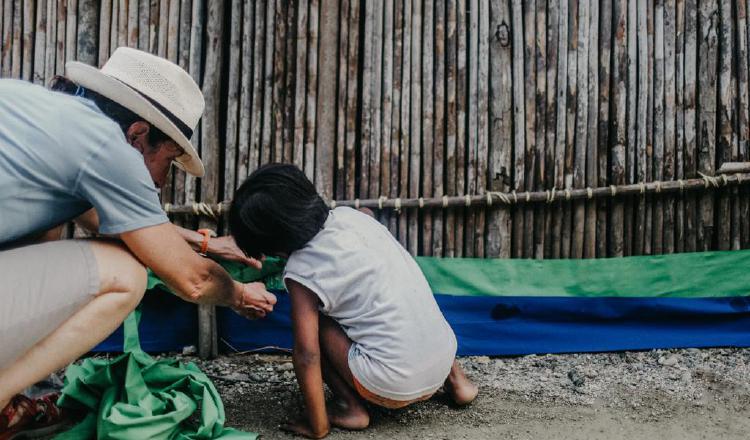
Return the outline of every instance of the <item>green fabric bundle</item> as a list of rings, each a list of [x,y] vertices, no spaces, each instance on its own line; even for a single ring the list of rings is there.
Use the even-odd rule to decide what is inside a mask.
[[[68,431],[57,436],[56,440],[109,439],[167,439],[171,440],[226,439],[257,439],[257,434],[247,433],[224,427],[225,415],[223,404],[215,387],[208,377],[193,363],[184,364],[172,359],[156,360],[141,350],[138,331],[139,312],[135,311],[124,321],[124,353],[111,360],[87,358],[79,365],[70,365],[66,371],[65,385],[58,403],[63,408],[88,411],[83,421]],[[268,289],[284,288],[280,277],[285,261],[269,258],[264,263],[261,271],[236,263],[224,262],[220,263],[239,282],[264,281]],[[169,291],[165,284],[150,271],[147,290],[158,288]],[[200,407],[197,425],[190,419]]]

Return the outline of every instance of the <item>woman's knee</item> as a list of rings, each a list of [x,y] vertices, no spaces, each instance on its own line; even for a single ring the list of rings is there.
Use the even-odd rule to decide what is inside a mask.
[[[92,241],[92,250],[97,262],[100,282],[99,294],[110,293],[118,293],[125,294],[127,302],[135,307],[141,299],[145,291],[147,283],[147,273],[145,267],[123,244],[112,241]]]

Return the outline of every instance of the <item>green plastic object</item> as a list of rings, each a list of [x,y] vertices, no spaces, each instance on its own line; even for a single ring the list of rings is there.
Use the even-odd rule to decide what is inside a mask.
[[[285,288],[281,277],[286,260],[277,258],[267,257],[263,262],[261,271],[240,263],[224,261],[217,261],[235,280],[244,283],[262,281],[268,290],[284,290]],[[166,284],[153,273],[154,272],[148,271],[147,291],[157,288],[167,291],[171,291]]]
[[[134,311],[124,322],[124,353],[111,360],[105,359],[87,358],[79,365],[70,365],[66,372],[65,385],[58,403],[61,407],[88,412],[83,421],[68,431],[56,436],[56,440],[109,439],[170,439],[186,440],[211,439],[256,439],[258,435],[224,427],[225,415],[223,404],[215,387],[208,377],[193,363],[184,364],[172,359],[156,360],[141,350],[138,331],[139,311]]]

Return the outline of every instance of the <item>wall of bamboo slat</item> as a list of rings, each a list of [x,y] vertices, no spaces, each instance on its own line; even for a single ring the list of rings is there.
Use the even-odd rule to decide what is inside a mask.
[[[127,45],[156,53],[183,66],[203,88],[208,109],[193,140],[200,148],[208,173],[200,182],[176,170],[163,192],[164,203],[218,202],[229,199],[242,180],[264,162],[283,161],[300,165],[326,200],[339,200],[480,195],[488,191],[545,191],[697,178],[699,172],[712,175],[722,162],[749,160],[750,112],[748,0],[721,2],[713,0],[547,0],[225,0],[0,0],[0,75],[45,84],[52,75],[62,73],[65,61],[75,59],[101,66],[117,46]],[[643,194],[531,204],[385,209],[375,214],[413,254],[460,257],[582,258],[744,248],[750,246],[750,203],[744,186],[683,193]],[[226,227],[208,218],[178,216],[175,220],[187,226]]]

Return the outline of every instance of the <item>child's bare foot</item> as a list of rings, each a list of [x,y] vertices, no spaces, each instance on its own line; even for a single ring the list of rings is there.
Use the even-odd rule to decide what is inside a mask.
[[[351,430],[361,430],[368,427],[370,418],[367,409],[359,402],[349,402],[337,399],[331,402],[328,414],[331,425],[341,428]]]
[[[468,379],[457,361],[455,359],[449,375],[444,384],[445,389],[453,400],[458,405],[465,405],[470,403],[475,399],[478,394],[478,387]]]

